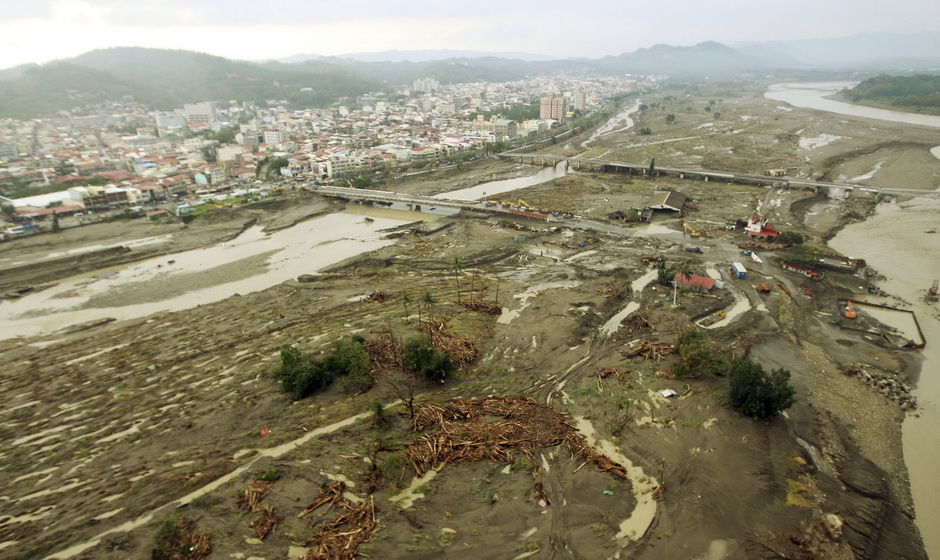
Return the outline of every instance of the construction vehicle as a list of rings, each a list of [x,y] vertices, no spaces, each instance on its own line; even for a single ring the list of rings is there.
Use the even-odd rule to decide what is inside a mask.
[[[695,238],[700,238],[702,234],[701,233],[690,226],[684,224],[683,228],[684,232],[689,233],[690,237]]]
[[[857,319],[857,313],[854,309],[853,303],[851,300],[847,300],[847,303],[844,310],[843,315],[846,318],[853,319]]]
[[[771,291],[769,285],[765,283],[756,283],[755,288],[758,292],[763,293],[768,293]]]

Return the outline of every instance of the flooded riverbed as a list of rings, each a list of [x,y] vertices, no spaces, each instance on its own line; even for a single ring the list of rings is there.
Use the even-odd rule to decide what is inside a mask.
[[[306,273],[312,273],[353,256],[391,244],[394,240],[385,240],[380,230],[413,221],[417,214],[401,212],[402,218],[371,217],[371,222],[354,213],[337,213],[307,221],[269,235],[259,227],[252,227],[234,240],[205,248],[167,255],[65,279],[52,288],[16,300],[0,303],[0,337],[28,336],[51,331],[70,325],[103,318],[130,319],[162,311],[176,311],[223,299],[238,293],[258,291]]]

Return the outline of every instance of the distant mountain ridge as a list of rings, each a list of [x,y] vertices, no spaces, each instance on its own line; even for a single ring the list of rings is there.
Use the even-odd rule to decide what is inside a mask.
[[[420,78],[434,78],[444,84],[480,81],[508,81],[561,72],[604,75],[627,74],[717,78],[763,73],[777,69],[807,69],[871,64],[857,54],[838,56],[840,50],[865,43],[865,55],[891,64],[909,64],[916,59],[927,65],[940,57],[940,33],[894,36],[875,42],[870,35],[812,41],[749,43],[737,48],[711,41],[689,46],[657,45],[614,56],[592,59],[523,60],[492,55],[522,56],[526,53],[485,53],[477,51],[387,51],[354,55],[364,59],[296,55],[304,60],[290,63],[274,61],[260,62],[239,61],[193,51],[124,47],[95,50],[73,58],[40,65],[30,64],[0,70],[0,117],[31,117],[128,95],[157,108],[180,107],[183,103],[210,100],[286,100],[292,107],[322,106],[370,91],[388,90]],[[374,61],[367,58],[407,57],[421,54],[429,60]],[[447,54],[462,54],[467,56],[436,59]]]
[[[860,70],[894,70],[927,69],[940,70],[940,32],[909,33],[875,32],[836,38],[757,42],[746,42],[735,45],[741,52],[752,53],[761,48],[766,56],[771,53],[788,58],[803,67],[828,68],[848,68]]]

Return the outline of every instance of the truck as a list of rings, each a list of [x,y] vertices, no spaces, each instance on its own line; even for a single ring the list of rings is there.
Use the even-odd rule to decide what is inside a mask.
[[[730,271],[733,276],[739,279],[743,279],[746,278],[746,270],[744,266],[739,262],[733,262]]]

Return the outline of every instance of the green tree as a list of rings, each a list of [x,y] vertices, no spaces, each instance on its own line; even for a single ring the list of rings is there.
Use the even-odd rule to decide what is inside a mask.
[[[713,116],[714,116],[714,119],[718,120],[721,116],[721,112],[720,111],[716,111]]]
[[[60,231],[59,217],[57,213],[53,213],[52,217],[51,232],[54,233],[59,233]]]
[[[404,317],[407,319],[409,316],[408,309],[408,305],[412,300],[411,292],[407,290],[403,290],[401,296],[402,302],[404,309]]]
[[[433,307],[435,300],[432,293],[428,291],[423,294],[422,300],[425,305],[427,309],[428,323],[432,323],[432,313]]]
[[[704,331],[693,325],[688,325],[679,331],[675,345],[680,360],[673,370],[677,377],[698,377],[702,375],[720,375],[725,371],[726,366],[718,352],[712,348],[709,340]]]
[[[454,256],[454,270],[456,287],[457,295],[457,303],[460,304],[461,300],[460,286],[459,279],[459,275],[462,269],[462,259],[458,256]]]
[[[657,271],[657,281],[662,285],[668,285],[674,280],[675,274],[675,270],[668,267],[665,261],[661,261],[658,266]]]
[[[425,380],[442,382],[457,369],[456,363],[446,354],[435,349],[426,336],[415,336],[406,342],[403,349],[403,363],[406,368]]]
[[[666,115],[665,120],[666,124],[671,124],[675,123],[676,119],[675,115],[671,113],[670,113]]]
[[[648,176],[650,177],[654,176],[655,172],[655,157],[652,157],[650,161],[649,167],[648,170]]]
[[[764,419],[774,417],[794,404],[795,400],[795,388],[789,383],[790,372],[781,368],[767,374],[761,365],[749,360],[740,360],[732,363],[730,376],[729,393],[731,405],[740,412],[752,418]]]
[[[786,247],[801,245],[805,240],[804,235],[798,232],[785,231],[780,233],[776,239],[777,243]]]
[[[639,134],[642,135],[651,135],[652,133],[652,129],[648,127],[644,127],[639,130]]]

